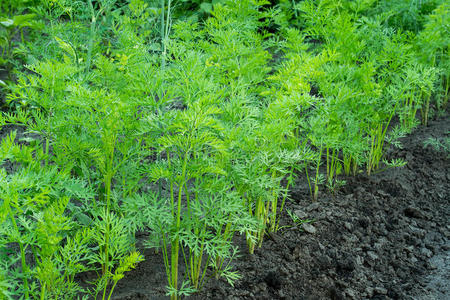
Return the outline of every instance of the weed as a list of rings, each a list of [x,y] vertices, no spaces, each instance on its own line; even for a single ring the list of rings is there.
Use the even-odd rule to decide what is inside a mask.
[[[313,219],[302,219],[298,217],[295,213],[290,210],[286,210],[288,214],[288,215],[296,226],[299,227],[301,227],[302,224],[307,223],[312,223],[316,221]]]
[[[445,138],[441,139],[430,137],[423,142],[424,146],[424,148],[430,147],[436,151],[440,152],[449,153],[450,153],[450,138]]]

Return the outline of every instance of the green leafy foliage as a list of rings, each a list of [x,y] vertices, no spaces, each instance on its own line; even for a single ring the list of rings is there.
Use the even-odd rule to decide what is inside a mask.
[[[449,137],[441,138],[442,139],[430,137],[423,142],[424,148],[426,148],[430,147],[436,151],[446,153],[448,158],[450,155],[450,139]]]
[[[1,50],[0,63],[0,67],[4,66],[4,68],[10,73],[14,64],[14,49],[15,45],[14,38],[17,33],[21,32],[21,39],[22,43],[24,42],[23,31],[24,27],[38,27],[38,23],[34,22],[36,15],[32,14],[19,14],[21,15],[16,15],[11,18],[5,17],[0,16],[0,46]],[[11,80],[11,74],[10,77]]]
[[[377,1],[378,3],[370,13],[373,14],[379,14],[387,25],[392,27],[410,31],[417,33],[418,31],[422,30],[426,16],[432,12],[437,6],[446,1],[438,0],[413,1],[403,0],[393,1],[385,0]]]
[[[424,30],[417,35],[415,45],[417,48],[418,57],[419,61],[429,67],[437,69],[438,76],[440,77],[438,86],[436,90],[440,92],[436,96],[436,107],[440,110],[444,110],[448,102],[449,84],[450,77],[449,68],[449,58],[448,51],[449,37],[450,7],[447,3],[443,3],[434,10],[427,18],[424,26]],[[425,104],[422,110],[422,123],[426,126],[428,118],[428,114],[431,98],[435,91],[434,86],[426,92],[425,99]],[[437,81],[435,77],[433,81]],[[428,81],[428,86],[431,84]]]
[[[20,249],[20,262],[21,268],[19,272],[14,272],[8,268],[5,274],[15,282],[23,282],[23,285],[5,287],[5,295],[23,295],[30,297],[71,298],[83,290],[74,280],[74,276],[78,273],[89,269],[82,263],[88,261],[90,255],[89,246],[91,237],[90,231],[81,229],[71,219],[70,214],[67,214],[69,197],[88,198],[92,196],[82,183],[76,194],[69,188],[78,182],[70,177],[67,172],[62,172],[53,167],[41,168],[40,163],[45,156],[39,146],[20,146],[15,143],[15,132],[1,142],[2,151],[1,164],[6,162],[20,164],[15,173],[7,174],[4,168],[0,168],[0,203],[2,208],[0,238],[3,243],[2,249],[7,250],[13,245],[17,245]],[[11,265],[16,262],[8,256],[1,256],[1,264]],[[28,258],[31,254],[33,258],[31,263]]]
[[[26,131],[22,134],[12,131],[0,145],[0,224],[0,297],[70,298],[80,296],[110,299],[119,281],[145,257],[136,248],[135,232],[146,231],[149,237],[146,246],[161,252],[167,278],[167,294],[175,300],[200,290],[208,278],[222,277],[231,284],[241,277],[230,267],[239,250],[232,240],[236,234],[244,234],[251,254],[263,243],[266,234],[280,230],[279,217],[289,199],[289,189],[299,180],[307,181],[313,201],[318,200],[323,185],[333,192],[345,183],[345,176],[355,176],[364,170],[370,175],[392,167],[402,167],[407,163],[400,159],[385,159],[385,149],[390,146],[401,147],[399,139],[418,125],[419,111],[423,125],[438,112],[444,110],[448,100],[448,5],[437,1],[309,1],[176,1],[110,0],[84,1],[51,0],[38,3],[22,2],[7,8],[18,15],[1,19],[2,33],[11,44],[1,46],[10,60],[18,55],[27,62],[16,82],[0,83],[8,87],[7,104],[14,111],[0,115],[0,127],[19,126]],[[37,16],[47,24],[40,36],[31,35],[30,42],[15,44],[14,38],[22,28],[34,26]],[[98,275],[88,289],[78,286],[75,275],[93,269]],[[297,219],[288,211],[294,222],[300,224],[306,221]],[[20,255],[11,255],[14,246]]]

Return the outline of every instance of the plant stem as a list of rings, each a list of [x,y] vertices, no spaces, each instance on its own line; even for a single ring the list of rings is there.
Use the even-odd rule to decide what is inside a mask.
[[[280,209],[280,214],[283,210],[285,205],[285,202],[287,198],[289,188],[292,182],[292,175],[294,171],[294,167],[291,167],[290,173],[287,185],[286,184],[285,192],[283,196],[283,197]],[[279,224],[280,219],[278,217],[274,230],[272,230],[276,232],[278,230]]]
[[[316,168],[315,180],[314,193],[313,197],[313,201],[317,201],[319,188],[319,169],[321,161],[322,152],[323,150],[322,145],[321,145],[319,153],[319,157]]]
[[[107,154],[106,171],[104,178],[106,194],[106,217],[105,248],[104,252],[105,258],[105,264],[103,268],[104,272],[103,274],[105,277],[105,283],[103,293],[103,300],[106,296],[106,290],[108,285],[109,277],[109,249],[110,227],[110,213],[111,191],[111,184],[114,171],[113,168],[114,155],[115,143],[116,140],[114,136],[111,145],[106,140],[106,150]]]
[[[306,162],[305,167],[305,171],[307,180],[310,193],[311,197],[315,196],[314,195],[312,189],[310,177],[308,171],[308,165]]]
[[[110,300],[113,293],[114,289],[118,282],[119,281],[114,281],[114,283],[110,291],[108,296],[108,300]]]
[[[40,299],[43,300],[45,300],[45,293],[46,285],[44,282],[41,288],[41,295]]]
[[[25,250],[23,243],[19,240],[20,241],[17,241],[19,245],[21,256],[21,260],[22,272],[24,276],[24,280],[23,278],[24,284],[25,292],[25,297],[26,299],[30,299],[29,292],[29,286],[27,277],[28,275],[28,267],[26,263]],[[15,231],[20,235],[20,232],[15,219],[12,213],[11,207],[8,204],[9,215]]]
[[[51,123],[52,109],[49,109],[47,119],[47,127],[46,142],[45,155],[46,153],[45,166],[49,165],[48,164],[49,149],[50,137]],[[54,89],[56,77],[55,79],[55,74],[52,75],[52,76],[52,87],[50,95],[50,101],[53,102],[54,102]]]
[[[94,8],[92,2],[92,0],[89,0],[88,2],[91,13],[91,18],[90,31],[88,45],[88,51],[86,61],[86,73],[89,72],[91,65],[93,46],[96,33],[96,16]]]
[[[189,152],[188,151],[185,153],[182,170],[182,174],[179,185],[179,191],[177,203],[176,220],[176,224],[175,228],[176,232],[176,237],[174,241],[172,241],[171,252],[171,288],[177,290],[178,284],[178,274],[179,252],[179,241],[178,232],[180,228],[181,222],[181,212],[183,188],[186,181],[186,174],[187,164]],[[172,300],[177,300],[177,294],[171,296]]]
[[[160,31],[161,37],[161,45],[162,49],[161,64],[161,69],[164,74],[165,66],[165,37],[165,0],[161,0],[161,27]]]

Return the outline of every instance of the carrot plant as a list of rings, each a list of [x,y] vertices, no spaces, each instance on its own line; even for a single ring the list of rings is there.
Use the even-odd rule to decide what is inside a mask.
[[[425,22],[424,16],[428,15],[437,6],[446,1],[438,0],[410,1],[395,1],[383,0],[381,1],[376,1],[376,4],[368,14],[371,15],[379,16],[387,26],[404,31],[410,31],[416,33],[422,30]]]
[[[253,216],[258,220],[259,228],[258,232],[248,232],[247,238],[250,254],[254,252],[256,246],[261,246],[265,232],[272,232],[278,230],[278,215],[283,208],[287,197],[287,190],[293,182],[294,171],[306,161],[310,160],[312,155],[308,148],[298,143],[295,130],[297,123],[295,101],[291,101],[287,98],[282,98],[271,103],[263,112],[264,119],[250,118],[242,121],[237,128],[231,131],[234,140],[231,145],[235,156],[231,166],[232,179],[237,190],[243,198],[249,214]],[[286,178],[287,182],[282,181]]]
[[[139,142],[134,146],[133,136],[124,133],[131,130],[136,122],[134,118],[133,101],[126,96],[126,91],[118,95],[115,91],[114,77],[106,76],[106,71],[121,67],[100,57],[96,62],[100,82],[103,88],[96,88],[97,81],[93,82],[91,87],[75,82],[76,73],[79,69],[68,62],[59,64],[50,62],[38,64],[34,69],[40,76],[31,74],[18,88],[19,95],[24,95],[38,109],[32,112],[33,117],[26,120],[26,124],[30,129],[46,137],[45,153],[48,157],[51,146],[54,161],[80,175],[87,176],[99,193],[99,198],[91,203],[89,213],[95,221],[96,238],[101,251],[92,262],[102,264],[102,271],[98,285],[103,291],[103,300],[112,295],[106,295],[108,283],[114,283],[116,277],[112,271],[114,267],[121,268],[120,263],[130,264],[130,258],[137,262],[143,259],[130,249],[130,232],[125,237],[122,230],[126,227],[123,219],[119,222],[113,211],[118,209],[119,201],[113,194],[113,179],[119,168],[135,155]],[[60,87],[66,83],[70,85],[69,89]],[[59,66],[58,71],[53,69],[55,65]],[[31,87],[27,86],[27,82],[32,82]],[[38,88],[42,94],[35,93]],[[96,166],[93,171],[90,166]],[[100,199],[100,206],[96,203]]]
[[[295,108],[296,103],[292,101],[287,101],[286,97],[282,100],[272,102],[265,113],[265,122],[262,128],[264,133],[263,137],[264,151],[269,154],[268,159],[264,161],[265,168],[271,173],[271,179],[275,185],[270,191],[270,197],[266,206],[266,224],[268,233],[277,231],[279,222],[278,218],[284,207],[287,197],[288,189],[293,185],[295,171],[302,168],[305,163],[310,161],[314,158],[313,154],[304,142],[298,140],[296,128],[298,125],[296,114],[301,113]],[[285,178],[287,183],[282,183]]]
[[[270,35],[264,35],[262,19],[267,16],[262,7],[267,1],[246,1],[226,1],[223,5],[219,4],[215,6],[212,13],[212,17],[207,20],[205,26],[205,38],[212,42],[200,44],[206,53],[210,55],[207,61],[209,68],[214,71],[214,78],[218,85],[223,86],[227,86],[225,97],[230,93],[234,95],[245,90],[250,94],[261,92],[261,84],[272,69],[267,65],[271,57],[267,49],[271,44]]]
[[[308,0],[300,3],[299,6],[300,13],[299,14],[299,18],[303,19],[302,24],[306,32],[310,37],[324,42],[329,44],[329,30],[332,23],[333,16],[337,13],[342,4],[339,2],[328,0],[324,0],[316,1]]]
[[[7,269],[7,275],[24,284],[18,284],[9,290],[10,295],[23,295],[28,298],[53,299],[72,298],[84,290],[75,281],[75,274],[88,270],[87,263],[91,257],[90,246],[92,237],[90,229],[80,229],[67,213],[69,197],[91,198],[89,190],[85,189],[83,183],[70,178],[67,170],[59,170],[54,167],[41,168],[41,163],[45,156],[40,146],[20,146],[15,143],[15,131],[0,143],[1,152],[0,163],[7,161],[16,165],[16,171],[10,174],[6,173],[4,168],[0,169],[0,180],[2,184],[0,191],[2,214],[0,220],[2,224],[0,232],[1,239],[9,244],[3,249],[10,249],[17,245],[19,249],[21,271],[17,272]]]
[[[434,84],[437,77],[437,73],[435,69],[419,64],[413,64],[404,69],[404,76],[402,88],[404,96],[402,98],[403,102],[400,111],[400,118],[404,127],[408,129],[412,128],[417,125],[416,117],[417,111],[421,108],[423,122],[428,118],[428,114],[430,102],[430,98],[434,90]]]
[[[153,119],[143,120],[152,133],[146,141],[146,146],[157,149],[163,160],[148,167],[148,175],[153,181],[163,183],[167,192],[156,195],[146,195],[150,198],[146,208],[142,203],[144,224],[151,229],[158,242],[156,246],[161,246],[163,258],[168,280],[168,294],[174,299],[198,289],[202,286],[208,265],[212,265],[216,272],[221,274],[231,281],[235,275],[222,264],[224,259],[231,258],[233,251],[231,244],[231,237],[234,231],[245,231],[241,227],[251,226],[252,222],[244,215],[240,199],[230,191],[231,187],[224,179],[226,174],[221,163],[226,157],[226,150],[220,136],[221,128],[215,118],[221,111],[204,97],[193,103],[184,111],[167,112],[163,120],[172,120],[159,129],[154,127]],[[179,276],[180,257],[181,253],[187,269],[186,274],[188,281],[180,284]]]
[[[265,0],[184,1],[184,5],[174,1],[115,0],[61,1],[8,1],[1,2],[0,7],[20,16],[0,19],[0,30],[9,42],[0,46],[10,59],[18,52],[27,64],[15,83],[8,83],[7,103],[15,110],[0,117],[0,126],[12,125],[25,127],[27,137],[18,143],[13,132],[0,145],[0,297],[13,297],[61,299],[90,294],[94,298],[111,299],[118,282],[144,258],[135,248],[135,231],[149,231],[147,246],[160,250],[167,277],[167,294],[177,299],[201,289],[208,277],[222,277],[232,284],[241,277],[230,266],[239,252],[232,239],[237,233],[244,234],[251,254],[263,243],[265,234],[279,230],[280,217],[297,174],[304,172],[313,201],[318,199],[320,186],[325,185],[333,192],[344,183],[341,174],[356,175],[364,168],[369,175],[406,163],[401,160],[386,161],[384,154],[388,144],[399,146],[398,139],[417,124],[416,115],[420,111],[424,125],[435,108],[443,110],[448,100],[447,32],[448,6],[440,0],[415,1],[412,5],[402,1],[279,1],[275,4]],[[14,50],[14,37],[33,15],[19,15],[26,11],[45,19],[44,34]],[[83,289],[76,284],[75,275],[86,270],[98,272],[92,289]],[[185,7],[194,7],[197,12],[183,13]]]
[[[324,8],[328,14],[335,15],[340,25],[327,30],[324,34],[328,36],[323,47],[337,52],[335,62],[325,65],[323,71],[326,75],[318,78],[317,85],[325,100],[317,111],[320,115],[318,120],[325,119],[329,123],[325,126],[324,137],[314,139],[320,142],[319,149],[324,149],[327,162],[326,172],[329,186],[333,186],[333,180],[342,168],[347,175],[351,173],[355,174],[358,167],[365,163],[369,174],[378,167],[383,155],[385,142],[390,122],[394,116],[407,109],[408,105],[401,105],[399,97],[390,95],[387,87],[395,82],[402,71],[403,66],[401,60],[409,56],[411,47],[398,42],[403,36],[396,36],[390,31],[384,30],[380,21],[362,18],[356,22],[358,14],[350,14],[344,10],[335,11],[329,8]],[[386,58],[395,46],[394,52],[407,52],[402,54],[403,58]],[[392,166],[404,164],[397,160]],[[343,6],[354,12],[354,7]],[[367,5],[364,10],[370,9]],[[413,115],[416,110],[411,110]]]
[[[171,72],[177,78],[183,78],[182,82],[177,82],[183,90],[183,99],[189,104],[210,89],[214,90],[217,85],[228,86],[219,91],[220,95],[231,98],[220,103],[221,108],[228,112],[233,109],[233,105],[237,104],[242,97],[254,97],[256,92],[263,89],[259,84],[263,82],[265,75],[271,70],[266,65],[270,56],[264,48],[266,44],[262,36],[254,32],[261,25],[260,19],[262,14],[256,9],[261,3],[255,5],[249,1],[238,3],[230,1],[223,5],[216,5],[211,18],[206,22],[205,33],[200,32],[192,37],[187,36],[185,31],[180,31],[181,27],[175,24],[174,37],[183,41],[173,46],[180,47],[192,47],[198,51],[209,56],[206,61],[206,71],[201,63],[200,54],[193,52],[188,55],[196,55],[197,59],[190,58],[190,65],[184,65],[185,59],[174,53],[177,63]],[[263,188],[269,197],[246,198],[249,195],[240,194],[245,198],[249,213],[258,218],[261,226],[257,236],[248,236],[250,249],[254,248],[256,238],[261,244],[266,225],[272,218],[272,231],[276,228],[277,203],[280,189],[277,185],[287,173],[292,174],[294,167],[287,168],[279,166],[280,171],[274,166],[278,163],[283,164],[276,156],[281,154],[277,153],[266,162],[271,170],[269,175],[273,188]],[[228,119],[222,119],[223,125],[230,129],[232,136],[238,133],[231,128],[240,122],[238,115],[242,112],[234,111],[238,114]],[[267,134],[274,134],[276,130],[268,121],[257,131],[261,142],[265,139],[270,140],[269,136],[263,137],[267,128]],[[252,176],[252,171],[244,167],[244,173],[239,173],[232,171],[233,182],[241,182],[239,189],[249,185],[242,182],[240,176]],[[291,126],[278,135],[277,140],[281,140],[280,138],[286,130],[293,135],[292,121],[287,121]],[[252,170],[263,170],[265,165],[262,161],[260,165]],[[194,37],[202,47],[201,51],[196,44],[191,44]],[[207,43],[200,38],[210,38],[215,43]],[[241,8],[240,14],[236,14],[236,6]],[[209,84],[205,77],[211,80],[216,86]],[[254,103],[254,109],[258,111],[258,104]],[[228,142],[235,145],[235,141],[229,140]],[[271,150],[267,150],[268,155],[272,155]],[[293,157],[300,155],[290,153]],[[236,30],[240,27],[244,30]],[[281,114],[290,112],[278,112]],[[288,155],[286,151],[282,154]],[[242,153],[247,153],[245,149]],[[269,115],[268,119],[272,120]]]
[[[295,140],[297,150],[304,155],[297,166],[302,165],[305,171],[307,180],[310,188],[311,196],[316,200],[319,189],[319,184],[323,181],[320,173],[318,170],[321,163],[321,156],[323,152],[323,143],[316,143],[317,149],[316,153],[309,148],[310,144],[308,136],[310,131],[312,118],[314,110],[312,109],[317,107],[321,100],[319,95],[312,95],[313,83],[324,75],[322,67],[335,59],[333,51],[323,51],[316,55],[312,55],[306,51],[309,47],[304,41],[304,36],[298,31],[289,29],[286,33],[286,41],[284,45],[284,51],[289,59],[280,66],[275,74],[268,78],[272,83],[268,91],[263,92],[264,95],[270,95],[288,107],[284,108],[285,113],[293,114],[289,117],[294,119],[294,125],[289,136]],[[313,181],[314,187],[312,185],[308,170],[311,165],[315,165],[315,177]],[[279,116],[285,122],[288,118]],[[277,123],[281,121],[273,121]]]
[[[151,99],[142,95],[148,93],[148,73],[143,72],[148,56],[144,47],[136,47],[136,39],[130,22],[121,22],[121,27],[127,31],[123,34],[118,34],[120,48],[110,48],[113,58],[109,59],[96,52],[99,48],[88,49],[88,56],[93,58],[91,64],[95,64],[95,71],[85,69],[77,57],[76,46],[57,39],[60,49],[64,54],[64,62],[50,61],[40,62],[28,67],[34,72],[21,77],[9,99],[30,112],[20,118],[17,114],[8,116],[8,122],[26,125],[28,129],[45,138],[45,158],[48,165],[55,164],[62,166],[77,176],[85,177],[93,189],[97,191],[97,197],[90,202],[83,202],[83,210],[77,216],[84,220],[84,225],[92,225],[95,238],[91,241],[97,244],[98,252],[90,254],[89,266],[101,266],[101,271],[92,295],[102,294],[103,299],[110,298],[117,283],[136,263],[142,260],[142,256],[132,248],[133,234],[126,218],[126,212],[121,210],[121,198],[137,192],[140,177],[128,180],[128,174],[136,174],[137,166],[134,162],[140,150],[139,136],[132,133],[137,123],[138,105],[145,109],[145,101]],[[112,3],[102,3],[111,9]],[[134,66],[142,63],[141,68],[135,69]],[[103,13],[102,6],[97,14]],[[72,60],[65,56],[70,54]]]
[[[437,70],[431,72],[433,77],[437,73],[439,77],[439,91],[442,96],[437,96],[437,101],[436,106],[439,111],[446,107],[448,100],[449,82],[450,78],[448,58],[448,40],[449,32],[447,24],[449,23],[450,8],[448,4],[443,3],[439,6],[428,16],[427,21],[424,26],[424,30],[417,35],[415,43],[416,50],[419,54],[418,57],[420,62],[432,68],[437,68]],[[425,85],[428,85],[427,89],[423,92],[425,97],[423,106],[421,110],[422,120],[422,124],[427,125],[431,99],[433,90],[430,86],[430,82],[433,78],[428,78],[425,74],[426,80]]]

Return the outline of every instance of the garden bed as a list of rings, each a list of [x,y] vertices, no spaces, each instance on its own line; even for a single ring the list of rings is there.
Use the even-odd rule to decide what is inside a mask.
[[[426,127],[421,127],[402,140],[403,149],[390,149],[388,156],[403,158],[409,162],[405,167],[390,169],[369,177],[363,174],[347,179],[347,184],[335,194],[323,193],[315,203],[311,202],[307,186],[300,186],[306,180],[299,180],[297,187],[290,192],[291,200],[286,207],[300,218],[314,220],[307,229],[310,233],[306,232],[301,224],[296,225],[286,211],[282,215],[282,224],[287,227],[265,239],[261,249],[256,250],[254,255],[248,254],[244,238],[240,237],[241,257],[232,262],[242,278],[231,287],[226,281],[209,279],[201,293],[189,297],[193,299],[444,299],[450,295],[449,275],[450,189],[450,178],[448,153],[438,151],[430,146],[424,147],[424,141],[430,138],[447,139],[450,131],[450,120],[448,114]],[[147,249],[145,261],[141,263],[118,284],[115,299],[164,299],[166,280],[163,266],[159,255]]]
[[[64,1],[8,0],[0,6],[0,276],[0,299],[165,299],[263,299],[444,299],[448,294],[448,268],[450,123],[448,116],[449,72],[448,47],[450,7],[442,0],[428,0],[409,5],[402,1],[321,1],[188,0],[176,5],[174,1],[106,0]]]

